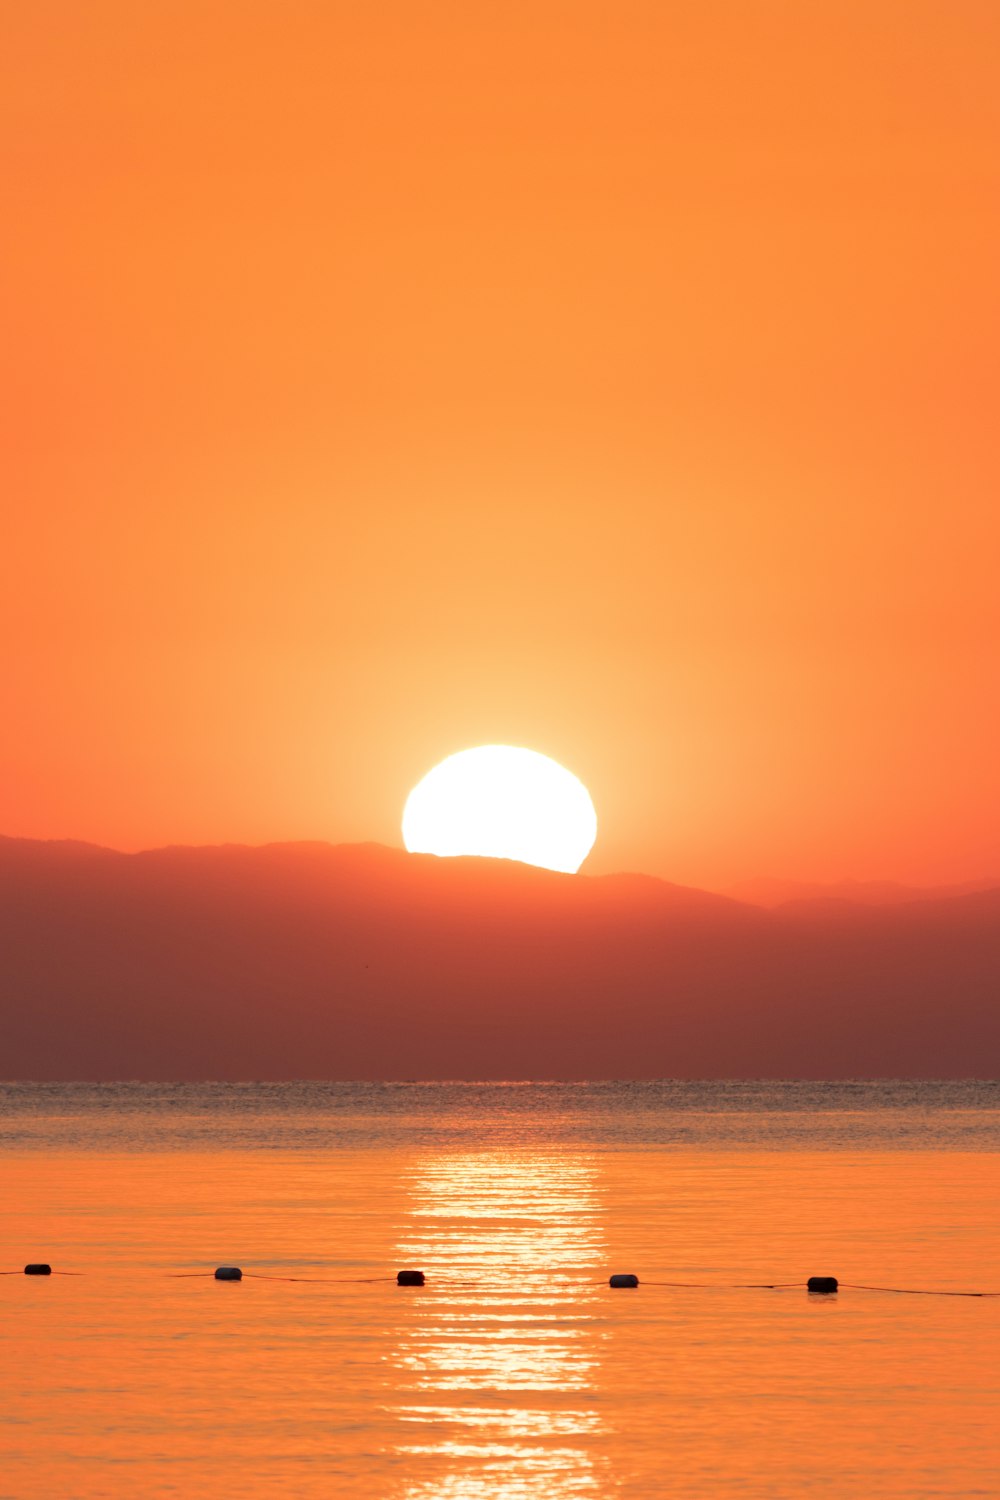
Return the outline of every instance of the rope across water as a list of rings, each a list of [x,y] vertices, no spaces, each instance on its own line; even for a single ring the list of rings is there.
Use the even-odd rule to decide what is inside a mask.
[[[233,1273],[221,1276],[214,1270],[149,1273],[168,1279],[258,1280],[272,1282],[354,1286],[394,1283],[405,1286],[423,1286],[425,1282],[408,1279],[423,1273],[407,1272],[381,1276],[353,1278],[320,1276],[304,1276],[248,1271],[233,1267],[218,1269]],[[805,1280],[765,1283],[692,1282],[686,1281],[648,1281],[619,1276],[612,1278],[612,1283],[632,1288],[645,1287],[669,1290],[735,1291],[742,1290],[785,1291],[795,1289],[817,1291]],[[1000,1297],[1000,1291],[918,1288],[839,1282],[829,1278],[819,1278],[833,1284],[822,1287],[819,1294],[828,1295],[842,1291],[918,1296],[989,1299]],[[496,1283],[485,1280],[431,1276],[426,1284],[432,1289],[496,1290]],[[22,1270],[2,1270],[0,1276],[57,1276],[90,1277],[96,1273],[70,1270],[56,1270],[46,1266],[30,1266]],[[606,1279],[555,1279],[549,1285],[550,1291],[571,1291],[575,1288],[609,1286]]]

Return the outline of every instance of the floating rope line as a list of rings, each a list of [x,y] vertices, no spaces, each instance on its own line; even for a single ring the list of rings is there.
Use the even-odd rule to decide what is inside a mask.
[[[754,1289],[779,1290],[791,1288],[801,1288],[807,1284],[799,1281],[780,1283],[699,1283],[677,1282],[658,1282],[643,1280],[640,1285],[667,1288],[717,1290],[731,1290]]]
[[[646,1281],[618,1276],[612,1279],[616,1285],[662,1289],[725,1291],[734,1290],[809,1290],[808,1282],[800,1280],[777,1283],[715,1283],[676,1281]],[[398,1275],[351,1278],[320,1276],[301,1276],[245,1271],[237,1279],[253,1279],[271,1282],[353,1286],[387,1284],[420,1287],[424,1282],[399,1282]],[[986,1299],[1000,1298],[999,1290],[964,1290],[913,1288],[839,1282],[838,1286],[827,1291],[842,1290],[883,1294]],[[451,1290],[458,1289],[493,1291],[505,1289],[495,1281],[445,1277],[432,1279],[427,1283],[432,1289]],[[605,1279],[555,1280],[546,1286],[549,1291],[569,1291],[580,1288],[608,1287],[609,1283]],[[167,1279],[219,1279],[214,1270],[187,1272],[153,1272]],[[42,1276],[90,1277],[94,1272],[46,1269]],[[0,1270],[0,1276],[25,1276],[25,1270]],[[540,1290],[535,1279],[528,1290]]]
[[[48,1277],[53,1275],[79,1277],[88,1275],[89,1273],[79,1271],[55,1270],[47,1267],[43,1270],[30,1269],[26,1268],[20,1271],[0,1271],[0,1275],[8,1276],[13,1275],[22,1276],[26,1274]]]
[[[956,1297],[977,1298],[991,1298],[1000,1297],[1000,1291],[979,1291],[901,1288],[842,1283],[841,1286],[851,1290],[907,1295]]]
[[[264,1273],[256,1273],[247,1271],[243,1273],[244,1279],[257,1279],[269,1281],[286,1282],[321,1283],[343,1285],[360,1285],[391,1282],[396,1283],[396,1276],[385,1276],[365,1278],[346,1278],[299,1276],[287,1276]]]

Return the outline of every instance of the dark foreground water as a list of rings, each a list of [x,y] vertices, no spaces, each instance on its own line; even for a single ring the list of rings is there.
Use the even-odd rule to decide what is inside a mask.
[[[1000,1290],[1000,1087],[995,1084],[604,1084],[0,1086],[0,1271],[44,1259],[69,1276],[0,1276],[0,1497],[343,1495],[348,1500],[538,1500],[675,1495],[701,1500],[998,1495],[1000,1465],[1000,1300],[843,1289],[835,1299],[807,1296],[806,1276],[831,1273],[852,1284],[945,1291]],[[426,1271],[424,1289],[397,1289],[393,1275],[403,1265]],[[217,1284],[209,1272],[227,1262],[249,1273],[240,1285]],[[611,1271],[638,1272],[638,1291],[610,1291]]]

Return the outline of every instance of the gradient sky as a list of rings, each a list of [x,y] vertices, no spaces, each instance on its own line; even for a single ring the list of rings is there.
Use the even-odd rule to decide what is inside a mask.
[[[959,880],[1000,870],[997,352],[1000,248],[1000,10],[993,0],[747,0],[366,4],[235,0],[36,0],[7,14],[0,69],[5,228],[0,256],[0,409],[4,459],[0,831],[37,837],[73,836],[130,848],[160,843],[312,837],[397,843],[405,793],[444,754],[486,740],[526,744],[565,762],[590,786],[602,825],[588,869],[634,868],[713,887],[751,875]]]

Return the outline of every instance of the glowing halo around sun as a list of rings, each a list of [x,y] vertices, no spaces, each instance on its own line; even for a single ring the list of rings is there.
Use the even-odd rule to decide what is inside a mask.
[[[401,830],[407,851],[445,856],[472,855],[508,859],[567,873],[576,873],[596,839],[597,817],[589,792],[579,779],[551,758],[529,749],[502,745],[485,745],[452,754],[432,769],[412,790],[405,805]]]

